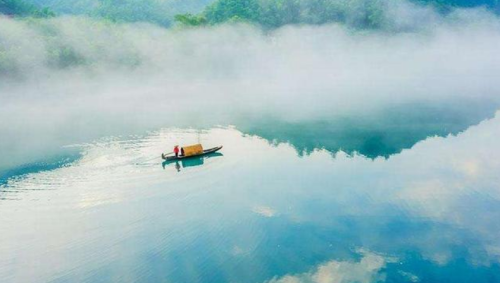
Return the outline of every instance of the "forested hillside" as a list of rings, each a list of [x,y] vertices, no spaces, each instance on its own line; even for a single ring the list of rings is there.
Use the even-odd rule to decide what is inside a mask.
[[[148,22],[164,26],[171,26],[174,20],[183,25],[191,26],[206,25],[214,25],[227,22],[251,22],[266,28],[274,28],[289,24],[321,24],[333,22],[339,22],[355,28],[385,28],[392,25],[393,20],[390,9],[408,2],[395,0],[0,0],[0,13],[19,16],[34,15],[44,16],[53,15],[53,11],[59,14],[73,14],[84,15],[119,22]],[[495,12],[500,11],[499,0],[414,0],[409,2],[419,6],[431,6],[441,13],[445,13],[455,8],[466,8],[482,6]],[[38,8],[36,7],[48,7],[52,10]]]
[[[66,14],[85,15],[93,17],[106,19],[119,22],[149,22],[164,26],[170,26],[175,15],[181,13],[197,13],[202,11],[212,0],[26,0],[33,4],[41,6],[47,6],[59,14]]]
[[[195,15],[187,14],[179,15],[175,18],[184,25],[218,24],[226,22],[242,21],[256,23],[264,27],[273,28],[289,24],[322,24],[330,22],[341,22],[357,28],[377,28],[389,25],[391,21],[389,12],[390,8],[400,4],[405,1],[385,0],[218,0],[208,6],[201,14]],[[416,0],[411,2],[418,6],[432,6],[438,11],[445,13],[453,8],[466,8],[483,6],[494,11],[498,11],[500,6],[498,0]]]

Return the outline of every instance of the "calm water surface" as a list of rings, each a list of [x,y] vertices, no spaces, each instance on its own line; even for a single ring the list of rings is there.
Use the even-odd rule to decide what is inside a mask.
[[[426,137],[386,153],[360,154],[353,150],[342,150],[342,143],[332,151],[313,145],[307,149],[292,143],[273,141],[272,135],[248,135],[235,128],[216,128],[204,131],[169,129],[127,139],[111,138],[76,147],[80,155],[63,164],[52,163],[46,170],[30,169],[8,175],[0,186],[0,282],[319,282],[500,282],[500,116],[468,128],[460,134],[441,137]],[[199,141],[208,147],[224,144],[220,154],[174,163],[161,163],[159,153],[169,151],[173,144],[191,144]]]

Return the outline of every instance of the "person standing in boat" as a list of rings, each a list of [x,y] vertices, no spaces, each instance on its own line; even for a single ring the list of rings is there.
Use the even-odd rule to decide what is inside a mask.
[[[177,145],[176,144],[173,151],[176,157],[178,157],[179,151],[179,146]]]

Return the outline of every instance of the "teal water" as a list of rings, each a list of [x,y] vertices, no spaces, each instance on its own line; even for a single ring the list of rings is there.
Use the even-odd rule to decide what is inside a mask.
[[[5,177],[0,186],[0,282],[318,282],[500,282],[500,149],[500,116],[471,125],[450,122],[445,128],[427,124],[425,133],[415,138],[415,132],[392,129],[393,137],[370,144],[366,135],[351,131],[341,140],[332,138],[333,134],[347,133],[343,130],[330,131],[323,136],[310,125],[265,127],[223,127],[204,130],[166,129],[126,139],[109,138],[80,146],[77,158],[67,160],[61,165],[17,171]],[[219,154],[179,162],[162,163],[158,153],[170,151],[173,144],[188,144],[201,142],[207,147],[225,145]],[[390,134],[391,130],[368,127],[370,133]],[[361,145],[346,149],[354,138]],[[302,144],[304,140],[313,140],[313,144]],[[325,125],[315,124],[321,130]]]

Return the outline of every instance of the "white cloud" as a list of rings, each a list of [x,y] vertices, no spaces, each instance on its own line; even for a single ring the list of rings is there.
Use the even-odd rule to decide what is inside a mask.
[[[385,275],[381,271],[385,266],[388,260],[382,256],[371,252],[363,252],[360,261],[337,261],[333,260],[320,265],[310,272],[296,275],[288,275],[268,281],[268,283],[355,283],[365,283],[380,282],[385,280]]]
[[[268,218],[273,217],[276,215],[276,211],[270,207],[266,206],[257,206],[252,209],[253,212],[261,215]]]

